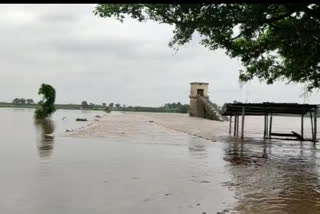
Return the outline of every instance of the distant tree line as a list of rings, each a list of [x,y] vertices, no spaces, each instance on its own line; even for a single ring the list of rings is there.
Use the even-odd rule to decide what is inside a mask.
[[[87,101],[82,101],[81,103],[81,107],[84,109],[92,109],[97,106],[99,105],[90,102],[89,104]]]
[[[166,103],[165,105],[158,107],[154,107],[134,106],[130,106],[122,105],[119,103],[114,103],[112,102],[108,104],[107,103],[103,103],[100,105],[92,103],[88,103],[87,101],[82,101],[81,104],[81,108],[91,110],[89,109],[101,108],[105,111],[107,112],[114,111],[127,111],[148,112],[169,112],[184,113],[188,113],[189,109],[189,105],[187,104],[182,104],[179,102],[175,103]]]
[[[12,103],[17,105],[30,104],[35,104],[33,100],[34,99],[29,99],[19,98],[15,98],[12,102]]]
[[[114,103],[112,102],[108,104],[104,102],[100,104],[97,104],[83,100],[80,104],[55,104],[56,108],[59,109],[73,109],[96,110],[103,110],[106,112],[117,111],[121,111],[144,112],[161,112],[184,113],[188,113],[190,108],[189,104],[183,104],[180,102],[167,103],[159,107],[134,106],[130,106],[122,105],[119,103]],[[36,104],[32,99],[16,98],[12,101],[12,104],[18,105],[29,104]],[[212,104],[215,105],[219,112],[221,112],[222,108],[214,103]],[[40,100],[37,104],[42,105],[41,101]],[[3,106],[8,104],[5,103],[0,103]]]
[[[122,111],[143,112],[162,112],[183,113],[188,113],[189,109],[189,105],[187,104],[183,104],[180,102],[167,103],[162,106],[158,107],[133,106],[130,106],[122,105],[119,103],[114,103],[112,102],[108,104],[106,103],[97,104],[83,100],[80,105],[74,104],[56,104],[57,108],[79,109],[90,110],[103,110],[107,112],[116,111]],[[37,104],[42,105],[42,100],[37,103],[34,102],[33,99],[15,98],[12,102],[12,104],[19,105],[26,105],[26,104],[30,105]]]
[[[168,103],[162,106],[158,107],[154,107],[136,106],[130,106],[122,105],[118,103],[114,104],[115,103],[111,103],[108,105],[107,106],[104,102],[103,105],[104,106],[106,111],[124,111],[143,112],[164,112],[183,113],[188,113],[189,107],[189,105],[187,104],[182,104],[179,102],[177,103]]]
[[[87,101],[82,101],[80,105],[81,110],[82,109],[93,110],[98,110],[96,109],[107,111],[105,112],[109,112],[111,111],[113,107],[113,103],[110,103],[108,106],[106,103],[102,103],[101,105],[90,102],[89,104]]]
[[[172,103],[168,103],[161,107],[164,108],[165,110],[172,111],[182,113],[188,113],[190,106],[187,104],[182,104],[179,102],[175,103],[176,102]]]

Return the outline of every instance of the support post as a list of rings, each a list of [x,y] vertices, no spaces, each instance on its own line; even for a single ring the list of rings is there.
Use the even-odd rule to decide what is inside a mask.
[[[313,122],[313,118],[311,110],[309,113],[310,115],[311,127],[312,137],[312,141],[314,137],[314,133]]]
[[[272,129],[272,116],[273,116],[271,112],[270,116],[270,120],[269,129],[269,137],[271,137]]]
[[[268,127],[269,121],[268,123],[269,119],[269,115],[267,112],[266,117],[266,135],[268,138]]]
[[[317,140],[317,106],[314,111],[314,136],[313,141],[316,142]]]
[[[244,130],[245,116],[245,107],[242,107],[242,118],[241,133],[241,137],[243,140],[244,136]]]
[[[237,132],[236,130],[237,133],[236,135],[238,138],[239,134],[239,115],[237,113]]]
[[[266,115],[264,115],[264,140],[266,137]]]
[[[301,136],[303,140],[304,137],[304,114],[302,114],[301,117]]]
[[[237,136],[237,126],[238,120],[238,116],[236,113],[235,120],[235,136]]]
[[[235,113],[234,120],[234,136],[236,136],[236,129],[237,117]]]
[[[229,128],[229,135],[231,135],[232,121],[232,115],[230,115]]]

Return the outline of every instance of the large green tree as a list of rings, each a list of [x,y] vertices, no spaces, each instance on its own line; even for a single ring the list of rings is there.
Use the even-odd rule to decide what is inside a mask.
[[[245,69],[240,71],[240,80],[245,82],[256,77],[271,84],[276,80],[288,80],[288,82],[296,82],[305,83],[309,91],[320,86],[320,9],[319,4],[315,4],[299,3],[300,4],[165,4],[118,4],[98,5],[93,12],[96,15],[102,17],[114,17],[121,21],[128,17],[141,21],[152,20],[161,23],[165,23],[174,26],[173,34],[173,38],[169,45],[175,47],[182,45],[188,42],[192,39],[192,35],[196,32],[201,36],[201,44],[212,50],[220,48],[225,49],[227,54],[232,57],[239,57]]]
[[[40,102],[40,107],[36,109],[35,114],[35,118],[38,119],[45,119],[50,116],[50,115],[56,111],[54,104],[55,102],[56,92],[54,88],[51,85],[47,84],[42,84],[38,92],[39,95],[43,95],[43,99]]]

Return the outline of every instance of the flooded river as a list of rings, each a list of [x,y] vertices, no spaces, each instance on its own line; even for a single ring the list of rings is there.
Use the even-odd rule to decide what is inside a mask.
[[[104,116],[115,126],[124,123],[122,130],[103,137],[68,137],[64,136],[66,130],[73,130],[90,125],[94,121],[97,114],[103,116],[102,112],[58,110],[50,122],[35,123],[32,117],[34,110],[2,108],[0,112],[1,123],[0,148],[0,213],[16,214],[20,213],[33,214],[44,213],[49,214],[64,213],[68,214],[123,213],[155,214],[222,213],[320,213],[320,156],[319,146],[309,142],[270,140],[262,141],[261,136],[261,123],[255,119],[247,119],[247,137],[243,142],[226,135],[217,137],[213,140],[208,140],[170,129],[149,121],[145,121],[139,118],[131,122],[119,113],[119,117],[112,117],[114,113]],[[292,118],[281,118],[275,127],[280,129],[285,126],[297,130],[298,125],[292,122]],[[87,117],[89,122],[75,122],[75,117]],[[45,134],[55,134],[53,139]],[[160,113],[155,117],[161,117]]]

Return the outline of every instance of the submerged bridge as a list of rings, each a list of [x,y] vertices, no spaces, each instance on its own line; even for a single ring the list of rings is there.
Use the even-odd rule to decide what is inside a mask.
[[[190,116],[199,117],[205,118],[213,120],[223,121],[223,117],[216,105],[212,103],[209,99],[208,92],[208,83],[198,82],[192,82],[191,85],[191,89],[189,99],[190,97],[190,110],[189,114]]]

